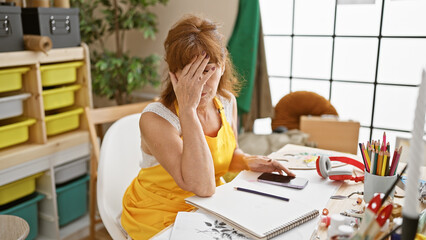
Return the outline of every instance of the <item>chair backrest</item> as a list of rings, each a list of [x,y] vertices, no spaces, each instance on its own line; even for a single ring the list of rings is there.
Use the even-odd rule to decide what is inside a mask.
[[[121,229],[119,221],[122,210],[122,199],[126,189],[137,175],[140,169],[139,163],[142,161],[142,155],[140,147],[141,143],[140,138],[139,123],[140,113],[124,117],[115,122],[108,130],[105,135],[100,150],[100,155],[98,169],[97,192],[97,201],[100,215],[106,228],[113,239],[126,239]]]

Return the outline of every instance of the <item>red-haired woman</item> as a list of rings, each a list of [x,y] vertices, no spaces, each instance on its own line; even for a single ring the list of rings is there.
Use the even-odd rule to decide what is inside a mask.
[[[148,105],[143,111],[140,119],[141,145],[143,156],[140,172],[128,188],[123,199],[123,213],[121,219],[122,226],[133,239],[147,239],[173,223],[178,211],[191,211],[193,207],[185,203],[184,199],[193,195],[208,197],[214,194],[216,186],[221,184],[220,177],[229,171],[251,170],[258,172],[278,172],[293,176],[293,173],[276,161],[263,156],[253,156],[243,153],[237,146],[237,117],[236,96],[239,85],[222,36],[218,31],[216,25],[209,20],[190,15],[175,24],[169,32],[164,44],[165,48],[165,60],[168,64],[169,74],[165,82],[160,101]]]

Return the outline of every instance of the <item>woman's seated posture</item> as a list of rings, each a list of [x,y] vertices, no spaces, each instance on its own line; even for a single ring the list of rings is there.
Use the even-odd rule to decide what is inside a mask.
[[[143,111],[140,119],[141,145],[143,156],[142,168],[125,193],[123,200],[122,226],[133,239],[147,239],[173,223],[178,211],[191,211],[193,207],[185,203],[184,199],[195,194],[202,197],[208,197],[214,195],[216,186],[221,184],[220,177],[229,171],[249,170],[259,172],[275,172],[295,176],[288,169],[276,161],[263,156],[253,156],[243,153],[237,146],[237,108],[235,96],[239,85],[222,36],[211,21],[194,16],[188,16],[176,23],[169,32],[164,44],[165,48],[165,60],[168,65],[169,74],[165,81],[160,101],[148,105]]]

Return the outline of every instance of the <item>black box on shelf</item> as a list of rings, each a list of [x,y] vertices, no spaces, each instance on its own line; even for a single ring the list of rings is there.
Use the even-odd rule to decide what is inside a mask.
[[[24,50],[23,37],[23,33],[21,21],[21,8],[13,6],[0,6],[0,52],[19,51]]]
[[[81,38],[80,39],[79,18],[79,8],[55,8],[22,8],[22,21],[24,34],[29,34],[47,36],[51,38],[53,46],[53,48],[59,48],[80,46]]]

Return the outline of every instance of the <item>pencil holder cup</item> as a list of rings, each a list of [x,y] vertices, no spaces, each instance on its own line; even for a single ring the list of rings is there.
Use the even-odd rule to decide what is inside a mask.
[[[370,172],[365,172],[364,181],[364,200],[366,203],[370,201],[374,196],[374,193],[386,193],[391,186],[392,186],[394,182],[397,178],[397,175],[391,176],[381,176],[368,173]],[[389,196],[393,198],[394,192],[395,190],[393,189]]]

